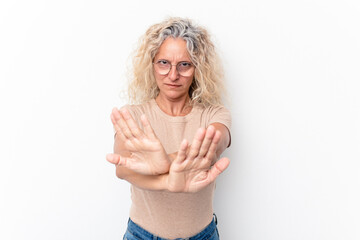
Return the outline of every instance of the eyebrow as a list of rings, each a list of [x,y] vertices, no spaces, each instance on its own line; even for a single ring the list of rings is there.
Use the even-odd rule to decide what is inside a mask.
[[[156,61],[164,60],[170,63],[173,63],[171,61],[165,58],[158,58]],[[183,62],[193,63],[192,62],[191,60],[179,60],[181,61],[177,62],[177,64]]]

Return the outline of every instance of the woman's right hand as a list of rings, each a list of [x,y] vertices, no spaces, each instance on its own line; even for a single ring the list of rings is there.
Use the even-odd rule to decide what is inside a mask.
[[[126,108],[119,110],[115,108],[112,110],[111,119],[116,132],[116,144],[118,144],[119,151],[113,154],[108,154],[106,158],[111,163],[125,167],[135,172],[146,175],[157,175],[169,172],[170,160],[162,144],[155,134],[148,120],[145,115],[140,116],[144,128],[144,132],[140,129]]]
[[[188,143],[185,139],[181,144],[181,145],[177,155],[170,167],[169,173],[167,176],[167,189],[172,192],[197,192],[204,188],[214,181],[228,166],[230,162],[228,158],[222,158],[216,162],[213,166],[211,166],[217,157],[216,152],[217,146],[220,140],[221,135],[220,131],[216,131],[213,126],[209,126],[206,130],[202,128],[198,130],[190,147],[189,148]]]

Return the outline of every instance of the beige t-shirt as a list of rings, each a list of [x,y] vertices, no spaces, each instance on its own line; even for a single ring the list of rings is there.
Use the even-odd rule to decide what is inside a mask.
[[[197,193],[174,193],[162,191],[156,191],[144,190],[132,185],[131,190],[132,205],[130,211],[130,219],[148,231],[158,236],[171,239],[176,238],[184,238],[192,236],[198,233],[202,230],[211,222],[213,215],[213,198],[215,183],[213,183]],[[154,99],[147,103],[139,105],[129,105],[125,106],[137,122],[141,127],[140,117],[143,113],[146,115],[151,125],[164,147],[167,153],[177,152],[182,140],[186,138],[190,144],[198,128],[202,127],[205,128],[215,122],[224,124],[229,130],[231,126],[231,119],[230,112],[225,108],[220,106],[204,108],[200,106],[194,106],[191,112],[185,116],[178,116],[174,117],[166,114],[159,107]]]

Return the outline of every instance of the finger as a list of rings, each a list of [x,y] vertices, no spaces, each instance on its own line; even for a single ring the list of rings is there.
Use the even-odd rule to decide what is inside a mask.
[[[131,169],[136,167],[137,166],[132,166],[132,159],[127,157],[122,156],[118,154],[107,154],[106,159],[111,163]]]
[[[216,132],[214,127],[213,126],[209,126],[206,130],[205,138],[204,139],[201,146],[198,156],[201,157],[205,156],[207,153],[212,142]]]
[[[143,125],[145,134],[150,138],[152,139],[157,138],[155,132],[154,132],[152,127],[151,127],[150,123],[145,115],[143,114],[141,117],[141,121]]]
[[[117,165],[119,163],[120,159],[120,155],[116,154],[107,154],[106,156],[106,160],[113,164]]]
[[[116,126],[117,124],[112,113],[111,112],[110,117],[111,121],[114,127],[115,130],[116,128]]]
[[[186,139],[184,139],[181,144],[177,156],[174,161],[174,162],[179,164],[183,162],[186,158],[186,154],[188,146],[188,143]]]
[[[112,111],[111,116],[110,114],[111,120],[112,122],[114,127],[115,133],[115,137],[118,137],[124,141],[127,139],[122,132],[121,128],[120,123],[121,116],[119,110],[117,108],[113,108]]]
[[[113,123],[115,132],[115,137],[117,137],[124,141],[127,139],[123,133],[122,132],[119,122],[121,117],[118,109],[114,108],[112,111],[111,115],[110,115],[112,123]]]
[[[205,129],[200,127],[195,135],[195,136],[191,145],[191,147],[188,155],[189,157],[189,158],[193,159],[197,157],[202,143],[205,136]]]
[[[113,108],[110,116],[112,123],[116,132],[117,131],[121,128],[120,127],[118,123],[120,116],[119,110],[117,108]]]
[[[215,180],[229,165],[230,164],[230,160],[227,158],[222,158],[214,164],[211,168],[208,173],[208,178],[207,180],[209,184]]]
[[[151,172],[148,166],[147,165],[140,162],[139,162],[131,156],[127,157],[122,155],[116,154],[108,154],[106,157],[107,160],[112,163],[118,166],[124,167],[135,172],[142,174],[148,175],[148,174],[152,175],[156,175],[156,173]]]
[[[113,108],[111,113],[111,117],[114,125],[117,124],[117,120],[118,121],[120,117],[120,113],[118,109],[117,108]]]
[[[110,115],[111,121],[115,128],[116,122],[114,118],[112,111]]]
[[[114,137],[119,137],[119,135],[122,140],[124,138],[120,136],[124,136],[123,135],[119,126],[117,124],[113,126],[114,130],[115,134],[114,132]],[[111,120],[114,121],[113,118],[112,114],[111,116]]]
[[[118,116],[120,116],[118,122],[117,122],[120,128],[121,133],[122,132],[126,139],[130,139],[134,138],[134,137],[129,127],[121,114]]]
[[[136,122],[134,120],[129,112],[126,108],[124,108],[120,110],[121,115],[125,121],[128,127],[131,132],[132,136],[139,138],[143,136],[143,132],[142,131],[138,126]]]
[[[116,135],[118,130],[119,130],[115,124],[114,123],[114,119],[112,115],[113,114],[110,114],[110,118],[113,125],[114,133],[115,131],[115,137]]]
[[[210,170],[207,173],[207,175],[205,179],[195,184],[192,189],[191,192],[195,192],[199,191],[210,184],[215,181],[218,176],[223,172],[224,172],[227,167],[229,166],[230,160],[227,158],[222,158],[212,166]]]
[[[115,136],[118,140],[119,139],[121,139],[123,142],[127,142],[125,141],[129,139],[123,134],[123,133],[121,129],[117,130],[116,129]]]
[[[207,154],[206,152],[206,157],[207,159],[211,159],[212,160],[216,155],[217,147],[221,137],[221,133],[220,131],[216,131],[211,143],[210,147],[209,148]]]

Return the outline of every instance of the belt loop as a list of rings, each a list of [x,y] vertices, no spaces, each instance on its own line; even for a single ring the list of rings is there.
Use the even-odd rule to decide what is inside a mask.
[[[217,225],[217,217],[215,213],[213,213],[213,217],[216,225]]]

